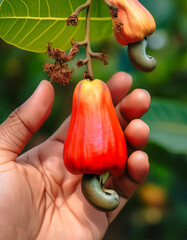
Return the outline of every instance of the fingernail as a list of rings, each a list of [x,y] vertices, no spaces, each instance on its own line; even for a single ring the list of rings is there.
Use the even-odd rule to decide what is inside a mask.
[[[150,102],[151,101],[151,97],[149,92],[147,90],[143,89],[145,93],[146,93],[149,98]]]
[[[38,95],[39,94],[40,96],[40,91],[42,88],[42,87],[44,80],[42,80],[36,88],[31,96],[32,98],[34,95]]]
[[[42,80],[37,87],[34,92],[36,92],[41,86],[43,84],[43,80]]]

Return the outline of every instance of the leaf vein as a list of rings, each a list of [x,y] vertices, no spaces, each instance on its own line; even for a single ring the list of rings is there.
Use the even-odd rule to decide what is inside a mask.
[[[30,13],[29,14],[29,9],[26,3],[22,0],[19,0],[25,5],[27,12],[28,17]]]
[[[29,17],[25,16],[16,16],[18,17],[14,16],[16,17],[0,17],[0,19],[23,19],[38,20],[50,20],[65,21],[68,19],[66,18],[61,18],[49,17],[51,18],[47,17],[33,17],[27,16]],[[91,19],[90,17],[91,21],[111,21],[111,17],[91,17]],[[84,21],[87,19],[84,17],[79,17],[79,20]]]
[[[7,0],[6,0],[7,2],[10,6],[12,10],[13,15],[16,16],[14,9],[11,3]]]
[[[26,18],[25,21],[23,25],[17,33],[13,38],[13,39],[10,40],[10,42],[13,42],[20,33],[26,24],[27,20]]]
[[[40,4],[40,0],[38,0],[38,15],[40,18],[40,11],[41,13]]]
[[[51,41],[52,42],[54,42],[64,31],[66,27],[66,25],[64,25],[64,26],[61,30]]]
[[[72,14],[73,13],[73,9],[72,5],[71,0],[69,0],[69,3]]]
[[[27,45],[24,47],[26,48],[33,44],[33,43],[39,39],[51,28],[58,22],[56,20],[54,23],[49,26],[49,27],[45,29],[46,30],[42,32],[44,33],[41,33],[38,37],[34,39]]]
[[[50,17],[50,8],[48,0],[46,0],[46,2],[48,10],[48,17]]]
[[[80,28],[82,24],[82,22],[80,22],[78,26],[77,25],[76,29],[71,35],[66,42],[64,46],[65,49],[65,46],[69,44],[71,41],[74,35],[76,35],[76,34]]]
[[[34,29],[38,26],[41,21],[38,21],[32,28],[24,37],[21,41],[17,43],[17,45],[21,44],[26,38],[27,37],[31,34]]]
[[[4,36],[2,36],[2,38],[6,38],[6,37],[10,31],[11,31],[13,27],[16,23],[18,20],[19,19],[17,19],[8,30]]]

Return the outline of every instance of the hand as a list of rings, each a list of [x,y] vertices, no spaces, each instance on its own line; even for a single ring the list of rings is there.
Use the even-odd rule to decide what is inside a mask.
[[[118,192],[120,196],[120,205],[115,211],[108,213],[101,212],[94,209],[83,197],[80,184],[81,176],[75,176],[66,171],[64,166],[62,157],[63,153],[63,147],[69,124],[69,117],[60,127],[48,140],[25,153],[19,156],[22,150],[32,135],[39,128],[50,113],[52,107],[54,96],[54,91],[52,85],[47,81],[42,81],[38,88],[34,93],[24,104],[14,111],[0,127],[0,239],[7,240],[24,240],[28,239],[47,240],[80,240],[85,240],[102,239],[109,225],[118,214],[133,193],[137,188],[145,179],[149,170],[148,156],[142,151],[147,142],[149,133],[149,129],[145,123],[139,119],[149,108],[150,100],[149,94],[145,90],[137,89],[126,95],[130,88],[132,82],[131,78],[128,74],[120,72],[114,75],[107,83],[110,90],[115,107],[128,144],[128,149],[129,155],[126,168],[124,172],[121,176],[111,176],[107,182],[107,185]]]

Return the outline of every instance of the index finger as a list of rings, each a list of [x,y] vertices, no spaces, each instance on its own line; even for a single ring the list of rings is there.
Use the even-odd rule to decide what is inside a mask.
[[[119,73],[114,74],[106,83],[110,90],[110,91],[114,106],[116,106],[124,97],[128,92],[131,87],[132,83],[132,78],[128,73],[122,72],[117,72]]]

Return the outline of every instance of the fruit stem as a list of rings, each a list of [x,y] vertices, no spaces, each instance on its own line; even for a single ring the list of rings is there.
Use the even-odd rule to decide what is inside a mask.
[[[92,62],[92,53],[90,43],[90,23],[91,7],[91,2],[89,7],[88,5],[86,19],[86,29],[85,38],[87,42],[86,49],[86,56],[88,61],[87,62],[87,67],[88,75],[91,81],[92,80],[94,79],[93,73]]]
[[[117,18],[118,7],[109,2],[109,0],[104,0],[105,3],[109,8],[111,12],[113,18]]]
[[[84,60],[79,60],[79,64],[81,61],[81,66],[85,64],[87,65],[87,69],[86,78],[88,78],[91,80],[95,79],[94,78],[93,75],[92,60],[92,56],[94,55],[91,49],[90,42],[90,24],[91,8],[92,0],[87,0],[87,2],[76,9],[74,13],[70,16],[72,16],[76,15],[78,18],[78,15],[80,12],[82,10],[86,8],[87,8],[86,16],[85,31],[85,40],[81,42],[77,42],[75,43],[79,46],[86,46],[86,59]]]
[[[78,24],[78,14],[83,10],[86,8],[87,9],[86,13],[85,32],[85,40],[81,42],[74,42],[72,43],[79,47],[81,46],[85,46],[86,48],[86,59],[82,60],[83,59],[79,59],[76,64],[77,64],[78,67],[85,65],[87,66],[87,71],[85,71],[84,78],[89,78],[87,79],[93,80],[94,78],[93,73],[92,62],[92,58],[96,58],[101,60],[102,62],[103,60],[104,65],[107,65],[108,64],[107,59],[107,55],[105,50],[102,50],[104,51],[100,53],[96,53],[92,52],[91,48],[90,39],[90,24],[91,10],[92,0],[86,0],[88,1],[84,4],[78,7],[67,20],[67,25],[71,24],[75,26],[76,25]],[[117,8],[114,5],[115,9]]]

